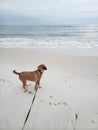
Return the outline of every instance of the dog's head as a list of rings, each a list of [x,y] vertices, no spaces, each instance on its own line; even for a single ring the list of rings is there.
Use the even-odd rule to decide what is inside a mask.
[[[43,64],[42,64],[38,66],[38,69],[41,71],[47,70],[47,67]]]

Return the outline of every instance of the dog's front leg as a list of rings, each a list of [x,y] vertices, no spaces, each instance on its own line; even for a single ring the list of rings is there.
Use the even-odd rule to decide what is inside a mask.
[[[41,88],[40,84],[40,80],[38,83],[38,87]]]
[[[24,92],[25,92],[29,91],[26,89],[26,81],[25,80],[21,80],[23,84]]]
[[[34,87],[35,91],[37,91],[39,84],[39,82],[36,82],[35,85],[35,89]]]
[[[38,81],[38,88],[42,88],[40,85],[40,81]]]
[[[38,81],[38,86],[40,86],[40,81]]]

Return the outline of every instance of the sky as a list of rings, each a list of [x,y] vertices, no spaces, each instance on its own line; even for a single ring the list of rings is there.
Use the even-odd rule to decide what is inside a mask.
[[[13,24],[16,25],[16,24],[21,25],[56,25],[75,24],[98,24],[98,0],[0,0],[0,24],[4,24],[9,25]]]

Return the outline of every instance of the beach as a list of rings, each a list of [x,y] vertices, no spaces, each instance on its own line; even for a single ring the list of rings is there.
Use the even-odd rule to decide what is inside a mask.
[[[98,49],[89,49],[85,48],[79,49],[70,48],[72,49],[64,48],[35,48],[31,49],[11,48],[0,48],[0,130],[22,130],[23,125],[28,112],[31,105],[34,94],[29,94],[28,92],[24,92],[23,87],[22,89],[22,84],[19,79],[18,76],[13,73],[13,70],[16,70],[18,72],[25,71],[29,71],[36,70],[38,65],[43,64],[47,65],[47,69],[44,73],[41,80],[41,88],[38,89],[30,114],[23,130],[98,130],[98,71]],[[34,82],[28,82],[28,90],[34,91]]]

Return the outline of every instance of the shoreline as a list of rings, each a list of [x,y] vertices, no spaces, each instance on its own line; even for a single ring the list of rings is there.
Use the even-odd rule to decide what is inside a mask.
[[[10,51],[8,50],[15,51],[13,50],[18,51],[18,50],[21,51],[28,51],[26,52],[30,51],[34,51],[35,53],[35,51],[39,52],[37,51],[44,52],[42,51],[47,52],[58,54],[68,55],[66,56],[70,55],[68,56],[93,56],[97,57],[98,55],[98,48],[0,48],[0,52],[4,50],[8,51],[6,50]]]

